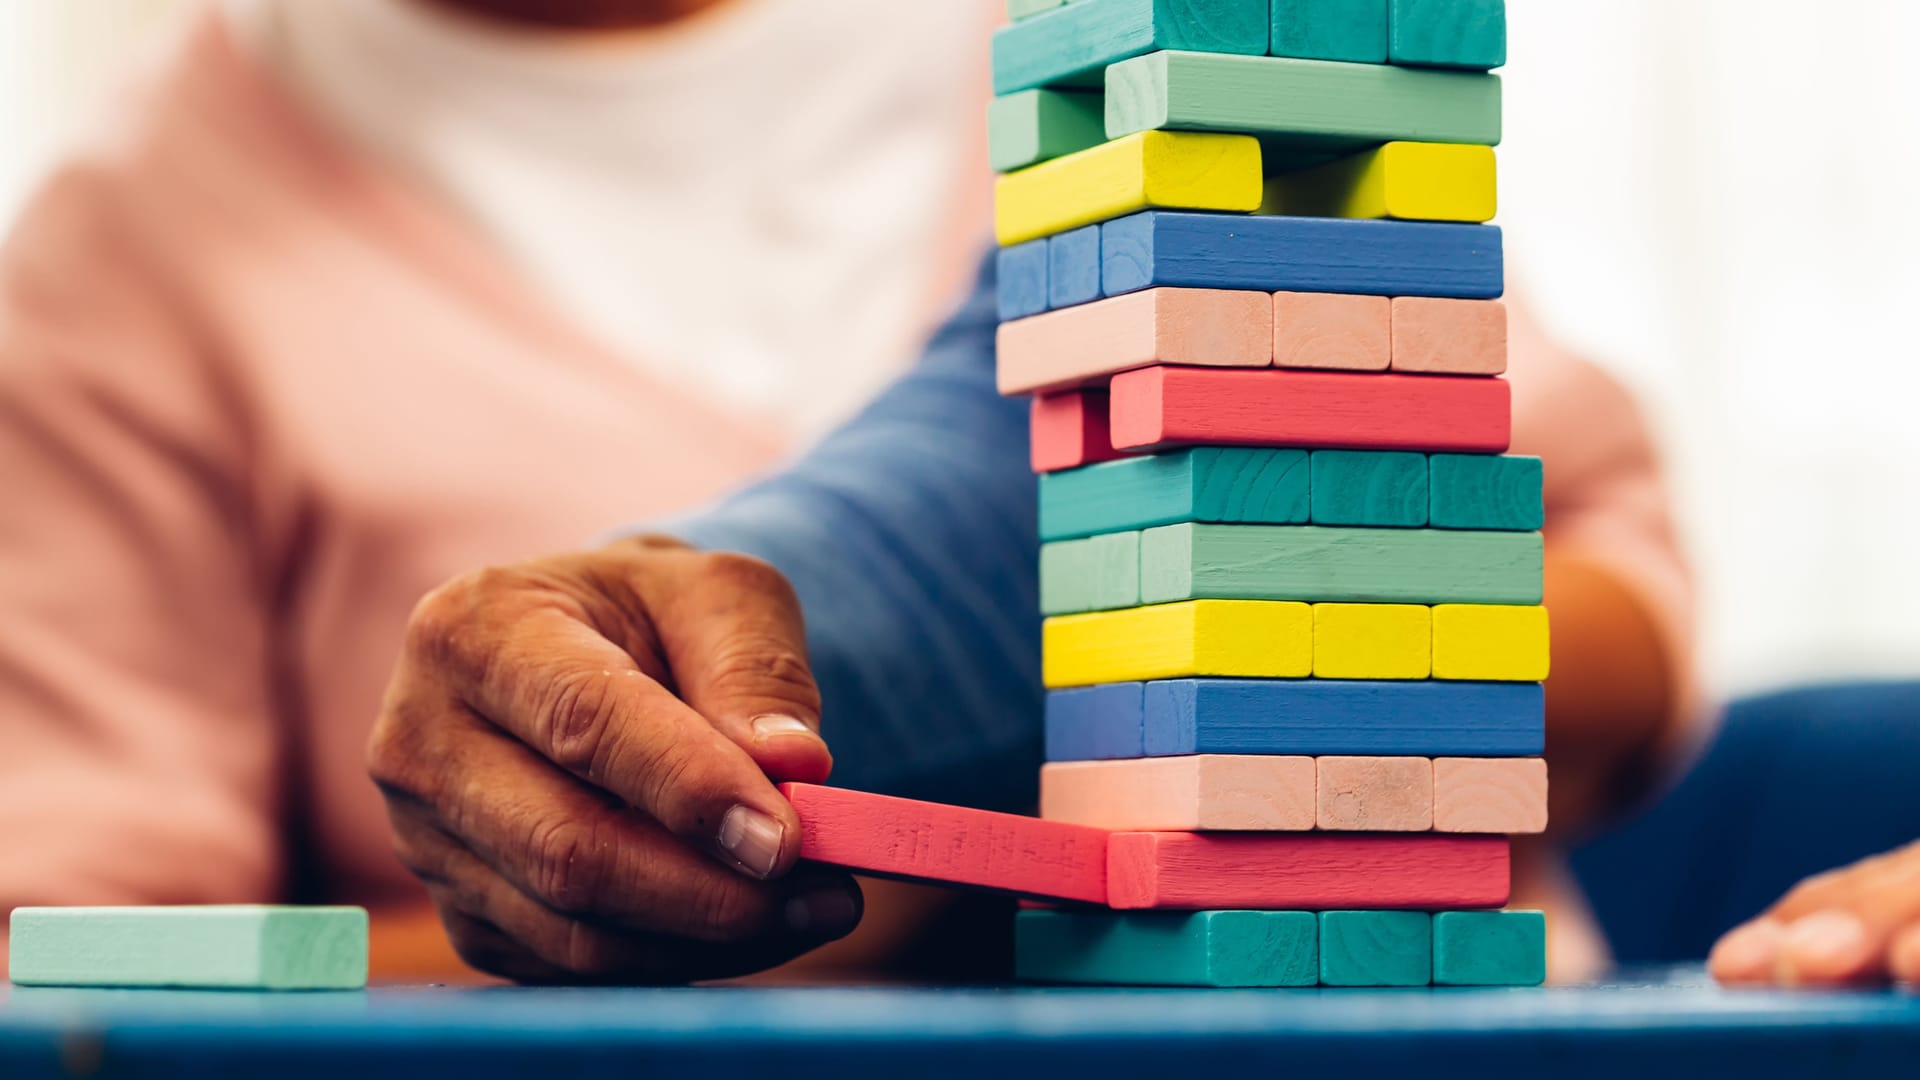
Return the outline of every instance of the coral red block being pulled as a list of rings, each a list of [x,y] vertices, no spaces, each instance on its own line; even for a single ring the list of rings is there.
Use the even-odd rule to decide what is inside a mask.
[[[1185,445],[1234,445],[1500,453],[1508,450],[1511,427],[1510,392],[1505,379],[1276,369],[1234,370],[1156,366],[1115,375],[1110,384],[1110,445],[1131,452]]]
[[[1225,834],[1122,832],[1112,834],[1108,846],[1108,904],[1117,909],[1215,910],[1220,909],[1312,910],[1442,909],[1495,908],[1508,902],[1510,885],[1509,842],[1505,837],[1326,833]]]
[[[1106,391],[1088,389],[1041,395],[1033,398],[1031,408],[1031,460],[1034,473],[1046,473],[1115,459],[1123,455],[1113,449],[1109,432],[1109,399]]]
[[[873,875],[979,888],[1034,897],[1105,904],[1107,831],[1083,826],[807,784],[782,784],[779,788],[795,807],[803,826],[801,858]]]

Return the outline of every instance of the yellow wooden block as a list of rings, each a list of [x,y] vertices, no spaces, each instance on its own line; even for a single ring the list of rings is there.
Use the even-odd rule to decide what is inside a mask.
[[[1431,672],[1432,624],[1428,606],[1387,604],[1325,603],[1313,605],[1314,641],[1313,675],[1318,678],[1375,680],[1428,678]]]
[[[1258,140],[1241,134],[1155,131],[1138,133],[1000,177],[996,183],[996,231],[1000,245],[1011,245],[1152,208],[1253,212],[1262,202],[1262,162]]]
[[[1313,672],[1313,616],[1310,606],[1290,601],[1198,600],[1051,618],[1043,624],[1043,681],[1049,689],[1116,682],[1205,676],[1275,678],[1305,678]]]
[[[1432,608],[1432,676],[1437,679],[1536,682],[1548,678],[1550,645],[1548,612],[1545,607],[1454,604]]]
[[[1315,168],[1274,177],[1267,182],[1262,213],[1327,217],[1484,223],[1494,218],[1497,210],[1496,158],[1492,147],[1412,142],[1395,142]]]

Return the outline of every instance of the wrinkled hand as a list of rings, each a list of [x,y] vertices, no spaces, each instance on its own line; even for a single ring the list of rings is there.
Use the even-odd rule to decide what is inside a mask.
[[[740,555],[703,553],[657,538],[467,575],[433,592],[418,604],[367,751],[370,772],[386,797],[400,858],[428,886],[458,953],[480,970],[525,981],[677,982],[736,975],[774,965],[850,931],[860,916],[861,894],[848,876],[811,867],[790,875],[800,846],[799,821],[772,781],[823,781],[832,761],[818,730],[819,698],[805,659],[803,625],[794,592],[772,567]]]
[[[1713,976],[1723,983],[1790,986],[1828,986],[1883,983],[1889,980],[1920,984],[1920,842],[1803,881],[1760,917],[1726,934],[1715,946],[1708,963]]]

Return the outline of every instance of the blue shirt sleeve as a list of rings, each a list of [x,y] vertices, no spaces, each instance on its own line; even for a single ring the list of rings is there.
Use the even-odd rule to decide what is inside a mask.
[[[1029,468],[1027,403],[998,395],[994,377],[995,285],[990,258],[972,295],[932,340],[918,363],[850,421],[788,467],[704,511],[658,527],[704,549],[740,551],[767,560],[793,581],[807,618],[809,655],[824,698],[823,731],[836,757],[836,785],[987,808],[1031,809],[1035,801],[1041,737],[1035,481]]]

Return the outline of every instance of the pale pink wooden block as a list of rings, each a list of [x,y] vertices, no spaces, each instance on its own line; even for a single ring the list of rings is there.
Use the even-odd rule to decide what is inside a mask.
[[[1534,834],[1543,832],[1548,822],[1548,774],[1546,762],[1539,758],[1439,758],[1433,760],[1434,809],[1434,830],[1451,833]]]
[[[1434,806],[1434,780],[1431,759],[1416,757],[1322,757],[1317,759],[1317,829],[1332,831],[1377,831],[1420,832],[1432,829]]]
[[[1284,368],[1387,371],[1391,356],[1391,300],[1381,297],[1312,293],[1280,292],[1273,294],[1273,365]]]
[[[1223,367],[1265,367],[1271,363],[1273,310],[1267,294],[1257,292],[1163,287],[1092,302],[1000,324],[997,333],[997,377],[1000,393],[1010,395],[1068,388],[1101,381],[1115,373],[1156,364]]]
[[[1392,300],[1391,331],[1392,335],[1391,366],[1395,371],[1465,375],[1501,375],[1507,370],[1508,338],[1508,315],[1503,301],[1404,297]]]
[[[1045,819],[1114,830],[1155,831],[1305,831],[1316,827],[1314,759],[1288,756],[1199,755],[1179,757],[1057,763],[1042,766],[1040,812]]]

